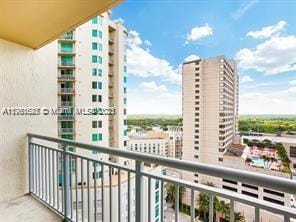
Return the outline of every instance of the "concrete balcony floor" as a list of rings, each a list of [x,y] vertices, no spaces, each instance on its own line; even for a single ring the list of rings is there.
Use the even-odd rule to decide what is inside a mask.
[[[0,221],[13,222],[20,222],[18,221],[27,222],[41,222],[39,221],[46,222],[58,222],[62,221],[63,218],[50,209],[39,201],[37,200],[33,197],[29,195],[25,195],[8,201],[0,202]]]

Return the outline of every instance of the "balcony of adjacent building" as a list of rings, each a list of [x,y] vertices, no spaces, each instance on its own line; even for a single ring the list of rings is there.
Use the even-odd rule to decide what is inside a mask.
[[[58,115],[58,120],[61,121],[74,121],[75,120],[75,116],[72,114],[62,114]]]
[[[113,66],[114,64],[114,59],[113,58],[109,56],[108,62],[109,66]]]
[[[61,55],[59,56],[59,60],[58,67],[61,68],[66,68],[71,69],[75,68],[75,61],[74,63],[75,57],[72,55]]]
[[[60,42],[73,43],[75,42],[75,38],[74,33],[75,32],[72,31],[68,32],[61,36],[58,40]]]
[[[75,94],[75,90],[74,86],[75,86],[73,82],[68,82],[68,81],[66,82],[62,82],[59,84],[58,93],[59,94]]]
[[[114,55],[114,47],[113,46],[109,46],[109,55],[112,55],[110,56]]]
[[[61,107],[74,107],[74,101],[59,101],[58,106]]]
[[[61,42],[59,45],[58,55],[62,56],[63,55],[69,55],[74,56],[75,54],[75,45],[72,43],[67,43]]]

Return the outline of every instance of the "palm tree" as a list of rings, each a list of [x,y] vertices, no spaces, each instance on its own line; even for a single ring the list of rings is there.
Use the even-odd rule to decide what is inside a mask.
[[[175,196],[176,185],[171,183],[168,183],[167,186],[167,194],[166,201],[173,204],[173,209],[175,206],[175,200],[176,194]],[[182,203],[182,199],[185,192],[185,187],[180,186],[179,189],[179,204]]]
[[[200,219],[204,221],[208,221],[209,211],[209,195],[206,193],[200,193],[199,196],[198,204],[199,214]],[[213,201],[214,207],[214,214],[217,206],[218,208],[218,205],[219,201],[217,197],[214,197],[214,203]],[[214,187],[214,184],[212,182],[208,182],[204,184],[208,186]]]
[[[245,217],[239,212],[235,212],[234,217],[235,215],[235,220],[233,221],[238,222],[246,222]]]
[[[253,164],[253,160],[251,158],[247,157],[245,160],[245,162],[249,167],[252,162]]]
[[[199,196],[198,204],[199,208],[198,207],[199,211],[199,217],[202,218],[203,221],[208,221],[209,204],[209,198],[208,194],[200,193]]]

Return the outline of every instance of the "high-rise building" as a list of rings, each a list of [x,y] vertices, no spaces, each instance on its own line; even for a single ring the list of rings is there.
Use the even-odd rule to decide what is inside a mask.
[[[58,118],[58,133],[60,137],[92,144],[114,147],[126,147],[127,130],[126,99],[126,66],[125,43],[127,32],[124,26],[120,23],[115,23],[109,19],[110,13],[108,12],[96,17],[75,29],[62,36],[53,44],[57,44],[58,71],[58,106],[64,110]],[[95,109],[97,111],[96,115],[89,115],[89,111]],[[93,150],[93,154],[97,154]]]
[[[238,77],[235,62],[222,56],[206,59],[200,59],[184,63],[182,72],[183,88],[183,154],[182,159],[189,160],[195,162],[199,162],[217,165],[223,161],[223,154],[229,145],[231,145],[237,133],[238,103]],[[202,182],[198,174],[190,173],[186,173],[182,177],[197,182]]]

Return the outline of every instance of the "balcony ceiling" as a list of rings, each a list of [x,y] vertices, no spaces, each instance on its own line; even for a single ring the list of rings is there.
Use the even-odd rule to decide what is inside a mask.
[[[124,0],[61,0],[40,1],[32,0],[20,1],[2,0],[0,2],[0,38],[26,46],[32,48],[37,49],[54,40],[61,35],[87,21],[93,17],[106,11]]]

